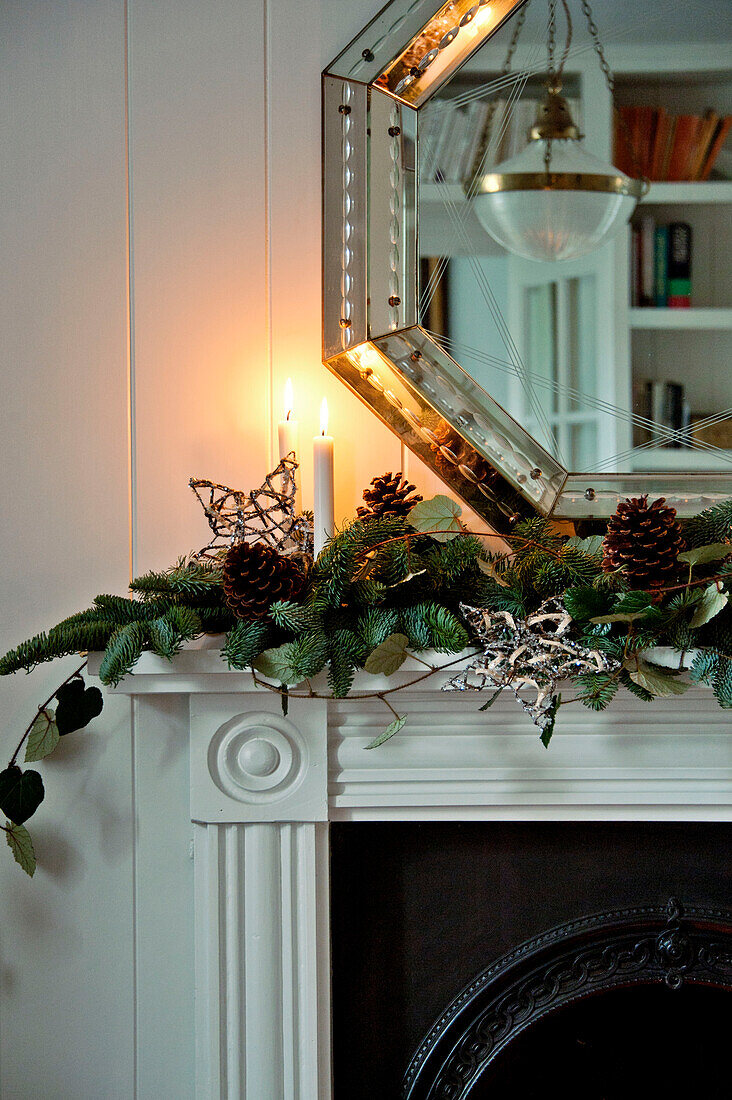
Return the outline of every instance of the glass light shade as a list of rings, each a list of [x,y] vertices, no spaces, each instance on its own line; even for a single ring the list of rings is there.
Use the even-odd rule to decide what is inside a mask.
[[[495,171],[482,177],[472,201],[475,213],[485,230],[506,249],[527,259],[546,261],[574,259],[597,248],[630,217],[644,186],[588,152],[580,139],[553,139],[551,143],[550,174],[547,181],[545,159],[546,139],[531,140],[522,152],[498,165]]]

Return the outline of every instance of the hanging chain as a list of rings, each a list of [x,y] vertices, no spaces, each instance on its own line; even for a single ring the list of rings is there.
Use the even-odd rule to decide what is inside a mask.
[[[598,29],[595,23],[589,0],[581,0],[582,11],[586,18],[588,29],[593,42],[593,46],[599,60],[600,67],[604,75],[611,98],[611,104],[614,116],[616,115],[623,132],[633,168],[638,178],[645,179],[644,173],[637,155],[632,136],[626,120],[615,104],[615,77],[605,56]]]
[[[471,192],[473,185],[481,173],[490,138],[493,120],[495,113],[497,102],[494,97],[490,103],[474,159],[470,170]],[[526,0],[517,17],[512,37],[509,44],[503,65],[498,76],[502,79],[507,76],[511,69],[512,60],[515,53],[531,0]]]
[[[557,0],[548,0],[549,10],[548,26],[547,49],[547,63],[548,83],[549,89],[558,91],[556,85],[556,75],[554,62],[554,58],[556,42],[556,6]]]
[[[588,0],[581,0],[582,10],[586,18],[589,31],[592,38],[595,51],[598,57],[601,69],[605,77],[608,89],[614,98],[615,88],[615,80],[614,75],[606,59],[599,35]]]

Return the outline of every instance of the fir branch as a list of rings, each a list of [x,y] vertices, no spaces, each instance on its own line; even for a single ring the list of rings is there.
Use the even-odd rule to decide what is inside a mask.
[[[149,625],[145,623],[135,622],[119,627],[112,635],[108,642],[100,665],[99,674],[101,682],[114,687],[127,675],[131,672],[149,640]]]
[[[239,621],[229,632],[222,649],[222,657],[227,661],[229,668],[242,669],[250,667],[258,655],[269,647],[272,641],[272,633],[271,628],[263,619],[250,622]]]

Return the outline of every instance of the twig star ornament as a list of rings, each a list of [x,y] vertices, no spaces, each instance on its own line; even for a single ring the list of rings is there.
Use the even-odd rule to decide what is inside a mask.
[[[189,483],[205,512],[213,537],[205,547],[193,556],[194,561],[219,560],[232,545],[245,541],[264,544],[283,554],[299,552],[312,555],[312,526],[307,515],[296,513],[296,473],[298,465],[293,452],[282,459],[276,468],[266,476],[262,486],[247,493],[204,479],[190,479]]]
[[[507,611],[490,611],[461,604],[461,611],[483,651],[470,665],[447,683],[442,690],[481,690],[488,686],[498,689],[510,688],[534,723],[543,731],[553,722],[556,708],[554,701],[557,686],[562,679],[584,673],[612,673],[620,667],[617,660],[596,650],[590,650],[566,636],[572,621],[561,600],[555,597],[544,602],[538,610],[523,620],[518,620]]]

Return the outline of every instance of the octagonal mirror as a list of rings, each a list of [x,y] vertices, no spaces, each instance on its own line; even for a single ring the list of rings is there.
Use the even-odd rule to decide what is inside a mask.
[[[732,495],[732,273],[732,149],[727,140],[732,115],[732,37],[726,0],[690,0],[686,5],[597,0],[596,12],[583,0],[456,0],[438,7],[434,0],[393,0],[335,60],[323,75],[324,181],[323,361],[457,493],[500,531],[531,511],[574,522],[606,518],[624,496],[646,492],[666,496],[683,516]]]

